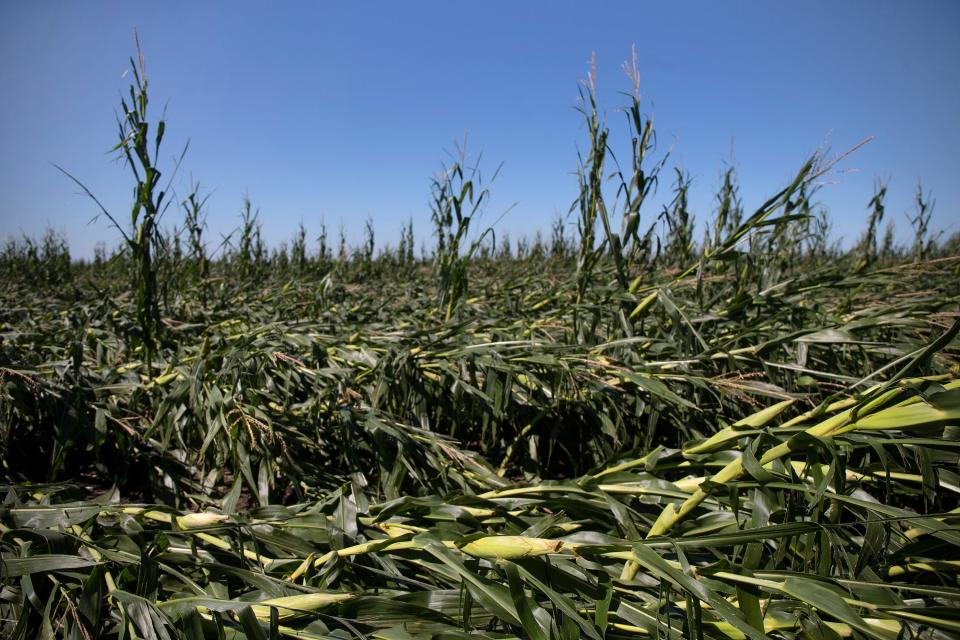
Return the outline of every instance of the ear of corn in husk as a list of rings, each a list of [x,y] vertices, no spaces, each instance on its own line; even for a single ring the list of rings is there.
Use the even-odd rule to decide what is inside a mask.
[[[258,619],[270,619],[270,608],[277,608],[280,620],[286,620],[308,614],[334,604],[352,599],[356,595],[349,593],[307,593],[282,597],[262,601],[250,607]]]
[[[177,522],[180,528],[189,529],[202,528],[217,525],[229,520],[229,516],[210,512],[204,512],[202,513],[193,513],[178,517]]]
[[[544,555],[560,552],[564,546],[563,541],[559,540],[519,536],[486,536],[459,546],[460,550],[464,553],[478,558],[511,560]]]

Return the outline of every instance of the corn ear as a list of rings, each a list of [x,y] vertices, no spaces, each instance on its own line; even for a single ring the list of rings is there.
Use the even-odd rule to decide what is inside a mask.
[[[563,541],[550,539],[519,536],[486,536],[469,542],[459,547],[462,552],[473,557],[489,559],[504,559],[511,560],[544,555],[560,552],[564,545]]]
[[[256,617],[263,620],[270,620],[270,608],[277,608],[280,620],[286,620],[317,611],[331,605],[352,599],[356,595],[349,593],[308,593],[276,598],[263,601],[251,607]]]
[[[187,529],[203,528],[217,525],[229,520],[229,516],[222,514],[207,512],[202,513],[193,513],[178,517],[176,521],[180,528]]]

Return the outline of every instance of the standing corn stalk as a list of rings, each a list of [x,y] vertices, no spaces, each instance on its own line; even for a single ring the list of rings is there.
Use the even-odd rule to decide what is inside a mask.
[[[159,240],[157,220],[164,208],[163,203],[166,191],[158,189],[161,173],[156,166],[156,160],[165,131],[166,122],[161,119],[156,126],[151,155],[150,124],[148,117],[148,88],[143,55],[135,32],[137,58],[130,60],[134,80],[129,89],[129,105],[126,99],[121,99],[122,114],[117,117],[120,140],[113,150],[121,153],[135,180],[134,201],[131,212],[131,235],[126,239],[135,261],[135,279],[137,291],[137,312],[148,375],[151,370],[152,360],[157,348],[161,328],[157,290],[157,270],[152,253]]]
[[[625,174],[618,165],[617,174],[620,184],[617,194],[624,196],[621,220],[621,236],[616,240],[623,253],[621,283],[627,281],[629,276],[650,259],[651,242],[655,225],[651,225],[641,237],[639,230],[641,208],[645,200],[656,188],[660,173],[670,155],[669,150],[651,165],[648,159],[657,142],[652,117],[643,117],[641,106],[639,60],[635,48],[631,48],[631,61],[623,63],[622,68],[631,83],[630,104],[624,111],[627,117],[631,138],[631,161],[629,174]]]
[[[643,202],[656,186],[659,174],[670,154],[665,155],[653,165],[649,165],[648,158],[655,145],[655,136],[652,119],[643,117],[640,108],[639,65],[635,49],[630,62],[624,63],[623,68],[632,84],[631,101],[625,111],[631,135],[630,169],[626,172],[617,162],[608,145],[609,132],[599,112],[596,79],[596,57],[591,57],[591,69],[580,90],[582,106],[578,107],[588,130],[589,153],[580,159],[578,168],[579,194],[571,209],[577,209],[580,240],[577,265],[577,307],[575,311],[575,330],[582,340],[586,338],[579,316],[579,310],[584,301],[584,295],[589,288],[594,270],[608,252],[613,262],[617,282],[624,293],[630,290],[632,278],[637,267],[648,261],[654,226],[641,236],[639,232],[640,212]],[[619,206],[619,195],[623,196],[620,233],[615,232],[603,193],[604,165],[608,153],[617,167],[611,176],[620,179],[613,210]],[[603,229],[604,239],[597,245],[596,228],[598,220]]]
[[[157,221],[166,207],[164,200],[170,181],[163,190],[158,187],[162,175],[155,163],[167,124],[162,119],[157,122],[151,154],[150,125],[148,118],[148,87],[143,56],[135,30],[136,60],[130,59],[134,80],[129,89],[129,105],[125,98],[121,98],[122,115],[116,115],[120,141],[110,150],[119,153],[131,171],[135,182],[129,231],[125,230],[86,186],[71,174],[60,167],[56,167],[79,186],[97,205],[101,211],[121,234],[134,262],[133,280],[137,295],[137,321],[140,331],[139,342],[143,349],[147,373],[150,373],[161,330],[157,284],[157,269],[153,252],[163,243]],[[185,155],[188,146],[186,144],[175,165],[173,175]]]
[[[884,202],[887,190],[886,185],[878,182],[875,187],[875,192],[868,205],[871,209],[868,221],[868,226],[861,240],[859,250],[860,256],[855,269],[858,273],[871,266],[876,260],[878,256],[877,239],[877,231],[885,213],[885,206]]]
[[[483,188],[475,193],[475,183],[482,187],[477,165],[470,169],[466,168],[466,149],[460,148],[459,159],[432,179],[432,193],[431,214],[438,240],[436,260],[440,278],[440,292],[439,309],[445,321],[450,319],[459,301],[466,294],[468,279],[468,268],[470,261],[484,239],[492,230],[492,226],[486,229],[464,250],[460,249],[467,239],[471,222],[481,210],[483,203],[489,196],[489,188]],[[499,173],[499,166],[493,178]]]
[[[579,243],[577,263],[577,287],[576,306],[574,310],[574,328],[580,340],[585,338],[579,310],[591,282],[593,271],[603,256],[604,242],[596,247],[596,226],[598,218],[606,219],[606,211],[602,193],[603,167],[607,152],[607,139],[609,132],[599,116],[596,91],[595,53],[591,60],[591,69],[580,90],[582,105],[579,109],[584,118],[589,138],[589,151],[586,158],[580,158],[578,169],[579,194],[571,209],[578,209],[578,221]]]
[[[250,277],[261,266],[261,258],[264,251],[260,235],[261,231],[261,224],[259,220],[260,209],[253,210],[252,201],[249,194],[244,194],[244,207],[241,213],[241,226],[237,260],[241,277],[246,278]]]
[[[915,199],[916,205],[916,215],[908,218],[914,230],[915,235],[913,247],[913,254],[916,261],[922,261],[928,258],[935,243],[935,239],[928,239],[929,231],[929,225],[932,214],[934,203],[929,194],[924,195],[922,183],[918,181]]]
[[[184,228],[187,233],[189,248],[189,257],[192,263],[191,268],[198,279],[205,280],[209,275],[209,259],[203,239],[203,233],[206,226],[204,207],[211,194],[200,198],[200,184],[197,182],[192,185],[190,195],[181,203],[184,213]]]

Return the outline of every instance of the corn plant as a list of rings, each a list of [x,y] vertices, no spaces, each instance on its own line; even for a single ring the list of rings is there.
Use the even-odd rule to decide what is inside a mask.
[[[580,317],[579,306],[585,302],[585,296],[590,287],[594,271],[604,255],[604,245],[597,243],[597,221],[603,218],[605,229],[609,228],[603,196],[604,165],[607,154],[607,140],[609,133],[598,110],[596,86],[595,54],[591,61],[591,69],[585,82],[581,84],[580,93],[581,106],[577,108],[583,117],[587,130],[589,150],[579,158],[577,174],[579,186],[578,196],[570,210],[577,210],[579,242],[578,246],[576,302],[578,308],[574,317],[575,329],[582,340],[587,337]],[[623,276],[622,270],[618,264],[618,276]],[[619,261],[620,252],[616,251],[615,258]]]
[[[199,182],[194,182],[188,195],[181,203],[181,207],[184,213],[184,230],[186,234],[188,247],[187,254],[187,261],[188,269],[192,278],[202,281],[206,280],[210,274],[210,260],[204,239],[204,232],[206,228],[206,213],[204,209],[211,193],[201,197],[200,193],[201,189]]]
[[[301,220],[291,243],[291,257],[296,273],[301,276],[305,274],[308,263],[306,241],[307,232]]]
[[[265,248],[261,239],[261,231],[262,225],[259,219],[259,208],[254,211],[250,195],[246,194],[243,201],[243,208],[241,212],[241,220],[240,231],[235,262],[238,264],[240,277],[245,278],[256,275],[262,265]]]
[[[489,189],[484,187],[479,172],[479,159],[473,167],[466,167],[466,150],[464,145],[460,150],[458,159],[448,167],[443,167],[440,173],[432,178],[431,213],[437,239],[436,266],[440,280],[438,310],[444,320],[449,320],[460,301],[467,292],[469,264],[485,238],[493,232],[490,226],[472,240],[469,235],[471,222],[478,216],[490,194]],[[495,180],[499,167],[491,180]]]
[[[677,265],[689,264],[696,252],[696,248],[693,234],[694,228],[694,219],[689,209],[688,198],[688,193],[691,182],[689,175],[679,169],[675,169],[676,179],[674,190],[674,196],[669,206],[665,207],[662,218],[666,221],[667,231],[664,247],[664,255],[668,264]]]
[[[932,248],[929,236],[929,226],[934,204],[929,195],[924,194],[922,183],[918,182],[915,199],[916,211],[914,216],[908,219],[914,230],[913,254],[921,261],[928,257]]]
[[[320,232],[317,238],[318,248],[317,260],[321,264],[321,268],[325,267],[328,262],[332,259],[330,249],[328,242],[328,232],[324,221],[321,221],[320,228]]]
[[[401,238],[399,247],[399,251],[402,263],[409,268],[414,265],[416,260],[415,255],[415,247],[413,223],[412,218],[402,226],[401,233]]]
[[[129,101],[121,99],[122,115],[118,116],[119,141],[114,148],[125,160],[135,181],[134,200],[130,217],[130,232],[126,239],[137,266],[137,313],[147,365],[147,372],[151,372],[151,361],[156,350],[161,329],[157,285],[157,268],[152,255],[161,241],[157,220],[164,210],[166,191],[160,188],[161,173],[156,164],[167,123],[162,119],[156,122],[152,141],[150,137],[151,125],[148,116],[148,85],[143,55],[137,42],[137,60],[129,60],[134,80],[129,89]],[[180,157],[186,152],[186,146]]]
[[[866,231],[860,241],[860,260],[857,266],[857,270],[862,270],[872,265],[878,259],[878,254],[882,255],[886,253],[886,245],[884,251],[880,251],[877,244],[877,233],[879,225],[884,217],[885,209],[886,185],[877,182],[874,194],[868,205],[871,210]]]
[[[120,232],[133,259],[133,276],[137,299],[136,315],[139,329],[137,340],[143,349],[148,373],[157,348],[162,326],[160,319],[157,279],[157,266],[154,260],[154,253],[161,241],[158,219],[169,203],[163,202],[170,184],[165,188],[160,185],[161,171],[155,166],[166,128],[166,121],[162,119],[154,124],[151,141],[151,123],[148,117],[149,94],[144,60],[137,38],[136,43],[137,56],[130,59],[133,82],[129,88],[129,100],[121,97],[121,113],[117,115],[119,141],[112,150],[118,153],[130,170],[135,183],[129,228],[125,229],[100,203],[86,187],[70,174],[60,169],[92,198],[114,227]],[[187,151],[186,145],[174,169],[173,174]]]
[[[616,163],[608,144],[609,132],[599,110],[596,80],[596,57],[592,58],[587,80],[581,84],[579,110],[584,119],[588,135],[589,151],[579,159],[578,170],[579,194],[572,207],[578,211],[579,242],[577,295],[578,305],[582,305],[594,271],[607,257],[613,262],[615,276],[622,293],[629,293],[632,281],[648,266],[653,245],[654,225],[650,225],[646,233],[640,234],[641,210],[643,203],[654,190],[669,154],[650,164],[649,157],[655,147],[655,132],[652,119],[642,116],[641,105],[639,65],[635,49],[632,60],[622,66],[632,85],[630,104],[625,111],[631,138],[630,165],[626,170],[618,164],[610,176],[605,175],[607,155]],[[614,207],[608,207],[602,184],[609,177],[615,177],[619,182]],[[676,203],[683,206],[673,213],[688,217],[685,206],[686,185],[682,182]],[[577,332],[586,340],[590,331],[577,314],[574,318]],[[619,207],[620,231],[615,231],[613,218]],[[603,228],[603,238],[597,243],[596,230],[598,224]],[[682,232],[692,231],[692,223],[681,227]],[[628,304],[621,311],[628,314]],[[594,313],[592,327],[598,319]],[[632,330],[624,324],[626,331]]]

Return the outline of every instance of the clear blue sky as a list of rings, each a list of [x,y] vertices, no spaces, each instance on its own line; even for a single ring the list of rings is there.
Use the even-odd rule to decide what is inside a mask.
[[[877,139],[843,163],[850,170],[818,195],[832,213],[837,233],[850,240],[859,233],[876,178],[889,180],[888,213],[903,240],[918,177],[937,199],[933,225],[949,232],[960,230],[960,66],[960,2],[764,2],[630,3],[487,2],[483,3],[41,2],[9,0],[0,6],[0,236],[42,233],[47,224],[67,232],[74,255],[90,255],[97,239],[117,240],[104,221],[88,224],[96,209],[51,163],[62,165],[87,184],[120,219],[129,216],[130,184],[126,170],[105,152],[117,141],[114,110],[124,89],[134,26],[140,30],[156,115],[167,105],[168,135],[162,157],[167,165],[188,137],[191,146],[175,186],[182,195],[191,175],[214,191],[209,208],[211,237],[235,227],[245,191],[261,209],[268,241],[288,240],[301,218],[314,236],[323,218],[333,234],[342,221],[352,241],[359,240],[365,218],[373,217],[380,242],[395,241],[402,220],[413,217],[418,245],[429,238],[429,178],[466,130],[488,173],[503,161],[486,220],[517,203],[499,225],[513,236],[548,228],[556,212],[566,213],[576,193],[576,150],[585,135],[575,108],[578,79],[585,77],[591,52],[597,51],[601,97],[622,156],[626,121],[618,110],[630,85],[619,68],[635,43],[639,55],[644,103],[657,125],[661,152],[673,145],[673,160],[693,175],[692,205],[701,219],[709,215],[720,169],[733,153],[748,209],[778,189],[825,139],[838,152],[873,134]],[[658,200],[669,197],[669,184],[663,183]],[[179,212],[169,212],[167,224],[179,221]]]

